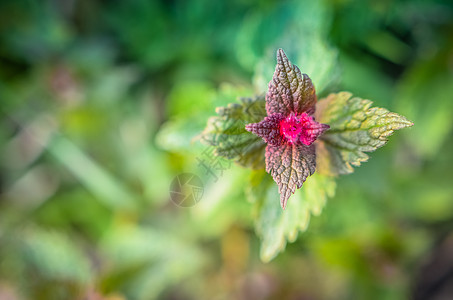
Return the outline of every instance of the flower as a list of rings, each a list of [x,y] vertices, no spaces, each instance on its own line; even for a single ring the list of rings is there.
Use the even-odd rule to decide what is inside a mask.
[[[277,64],[273,78],[270,82],[268,92],[266,96],[266,107],[267,115],[260,123],[250,123],[245,126],[246,130],[262,138],[267,143],[265,156],[266,160],[266,170],[274,179],[279,186],[280,200],[282,208],[286,207],[287,200],[295,191],[296,187],[300,188],[307,177],[314,174],[316,163],[315,149],[313,143],[323,132],[329,129],[329,125],[316,122],[313,116],[315,111],[316,97],[315,90],[310,78],[306,74],[302,74],[297,66],[291,64],[283,50],[279,49],[277,53]]]
[[[282,145],[283,143],[294,144],[301,143],[309,147],[317,138],[321,134],[330,127],[329,125],[316,122],[313,116],[306,113],[297,114],[291,111],[290,115],[286,116],[278,113],[272,114],[264,118],[264,120],[258,123],[246,124],[246,130],[262,137],[265,142],[271,145],[276,146]]]

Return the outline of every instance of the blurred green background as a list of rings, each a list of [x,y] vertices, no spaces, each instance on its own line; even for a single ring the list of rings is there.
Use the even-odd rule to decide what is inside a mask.
[[[453,279],[453,5],[451,1],[358,1],[346,0],[300,1],[200,0],[186,1],[2,0],[0,8],[0,299],[381,299],[453,299]],[[392,136],[388,145],[371,154],[371,159],[352,174],[338,178],[336,195],[328,201],[321,216],[312,218],[309,229],[270,263],[264,264],[259,259],[260,242],[254,230],[253,208],[244,193],[250,171],[232,164],[215,182],[207,180],[202,201],[192,208],[179,208],[169,200],[169,185],[176,174],[187,172],[204,175],[196,159],[207,148],[195,140],[217,107],[233,101],[238,97],[264,93],[275,63],[275,50],[283,46],[290,59],[312,78],[320,98],[343,89],[407,117],[416,125]]]

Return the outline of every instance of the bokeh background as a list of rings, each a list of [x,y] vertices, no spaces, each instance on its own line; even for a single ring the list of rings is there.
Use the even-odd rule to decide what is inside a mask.
[[[1,0],[0,11],[0,299],[408,299],[453,299],[453,5],[451,1],[363,1],[341,0],[307,1],[194,0],[189,1]],[[259,260],[260,241],[255,232],[253,207],[245,195],[249,170],[231,164],[215,183],[204,176],[206,190],[199,204],[191,208],[180,208],[169,201],[169,186],[175,175],[185,172],[206,175],[196,160],[207,148],[195,139],[217,107],[235,101],[237,97],[264,93],[275,62],[275,50],[282,46],[291,60],[313,79],[319,98],[344,89],[412,119],[414,127],[397,132],[386,146],[371,154],[371,160],[349,175],[338,178],[336,195],[328,201],[321,215],[311,219],[310,227],[273,260],[265,264]]]

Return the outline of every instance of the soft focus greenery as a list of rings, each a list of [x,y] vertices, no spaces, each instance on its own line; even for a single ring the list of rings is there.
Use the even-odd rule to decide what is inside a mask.
[[[452,1],[356,1],[348,0],[302,1],[185,1],[3,0],[0,7],[0,299],[378,299],[436,299],[453,297],[442,289],[450,276],[431,289],[419,289],[428,284],[423,267],[433,256],[441,260],[440,265],[448,266],[453,248],[440,254],[434,250],[453,235],[453,9]],[[279,203],[278,193],[263,195],[260,185],[269,184],[256,172],[225,161],[216,181],[197,161],[211,149],[197,140],[215,108],[233,102],[240,96],[263,95],[275,65],[275,50],[283,47],[293,63],[312,78],[320,98],[343,89],[407,117],[416,125],[392,136],[387,146],[370,154],[370,161],[336,181],[336,195],[328,200],[315,186],[329,183],[316,176],[303,193],[315,195],[318,203],[306,203],[313,213],[308,229],[298,236],[292,231],[284,232],[291,242],[275,259],[266,264],[260,261],[260,241],[255,230],[256,207],[249,200]],[[202,200],[193,208],[180,208],[169,200],[169,187],[175,175],[186,172],[198,174],[206,184]],[[265,222],[257,226],[271,238],[278,229]],[[297,207],[288,205],[287,212],[298,214]],[[303,227],[305,223],[285,227]]]

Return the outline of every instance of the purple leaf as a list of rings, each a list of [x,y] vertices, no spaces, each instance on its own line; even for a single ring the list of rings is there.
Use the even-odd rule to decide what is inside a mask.
[[[266,98],[266,108],[268,115],[279,113],[285,116],[289,115],[292,112],[299,114],[306,113],[311,114],[315,112],[316,97],[315,90],[311,80],[306,74],[301,74],[301,72],[297,66],[291,64],[283,50],[279,49],[277,52],[277,65],[272,79],[269,84],[268,91]]]
[[[280,202],[283,209],[285,208],[288,198],[295,192],[296,188],[300,188],[308,176],[312,175],[315,171],[316,161],[315,150],[314,145],[307,146],[300,143],[286,143],[282,145],[278,146],[267,145],[266,150],[266,170],[273,178],[279,188],[280,198]]]
[[[247,130],[261,137],[268,144],[266,148],[266,171],[270,173],[279,187],[281,206],[285,208],[288,198],[295,192],[296,188],[300,188],[308,176],[314,173],[316,165],[315,150],[313,143],[325,131],[329,129],[329,125],[317,123],[312,115],[315,111],[316,96],[314,87],[310,79],[306,74],[302,74],[297,66],[291,64],[283,50],[279,49],[277,53],[277,64],[273,78],[269,84],[269,88],[266,98],[266,109],[268,116],[258,123],[245,125]]]
[[[258,136],[262,137],[264,141],[270,145],[274,145],[276,146],[280,145],[284,143],[284,137],[280,133],[280,123],[286,118],[280,114],[274,114],[264,118],[261,122],[248,124],[246,126],[246,130],[253,133]]]

